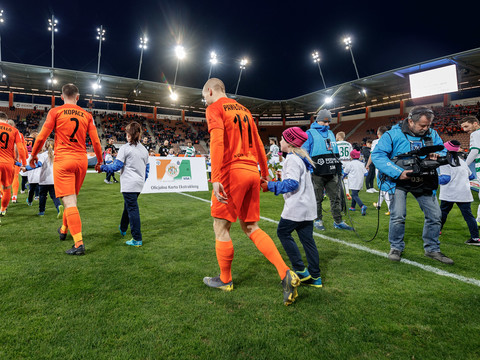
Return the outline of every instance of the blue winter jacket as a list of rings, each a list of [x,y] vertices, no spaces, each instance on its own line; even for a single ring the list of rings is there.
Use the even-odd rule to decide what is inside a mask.
[[[400,176],[404,169],[394,163],[391,159],[400,154],[403,154],[425,146],[425,137],[430,137],[434,145],[443,145],[443,141],[435,130],[429,129],[423,137],[415,136],[408,130],[407,123],[401,122],[382,135],[371,154],[372,161],[377,169],[388,177],[384,181],[380,182],[380,190],[394,193],[396,184],[391,178],[396,179]],[[446,155],[446,149],[438,152],[441,156]]]
[[[308,153],[312,157],[320,155],[328,154],[332,152],[336,154],[339,154],[338,148],[336,142],[335,136],[331,130],[321,131],[319,130],[323,127],[316,122],[313,122],[309,130],[307,130],[308,138],[306,142],[302,146]],[[314,136],[313,131],[320,135],[321,139],[325,141],[314,141]],[[331,151],[327,147],[327,137],[331,145]]]

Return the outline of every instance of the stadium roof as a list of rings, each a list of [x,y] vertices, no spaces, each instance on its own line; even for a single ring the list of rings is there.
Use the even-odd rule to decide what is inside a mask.
[[[392,107],[401,100],[410,100],[410,92],[408,75],[414,73],[450,64],[456,64],[460,91],[480,88],[480,47],[471,50],[435,59],[351,81],[290,99],[278,100],[268,100],[243,96],[231,96],[251,110],[253,115],[262,118],[278,119],[307,118],[314,114],[322,107],[327,107],[333,112],[351,113],[357,110],[364,110],[366,106],[385,108]],[[98,79],[97,74],[65,69],[53,69],[53,76],[59,83],[52,88],[46,81],[52,76],[52,69],[48,67],[6,62],[1,62],[0,67],[1,73],[6,75],[0,87],[0,92],[12,92],[27,95],[51,95],[53,90],[56,97],[60,95],[61,84],[72,82],[76,84],[82,93],[82,98],[112,103],[124,103],[147,107],[158,107],[161,114],[162,109],[177,110],[184,110],[188,113],[204,113],[205,109],[201,95],[201,89],[177,86],[178,99],[177,104],[170,99],[171,88],[169,84],[100,74],[101,89],[94,91],[92,86]],[[333,97],[333,102],[327,106],[324,102],[327,97]]]

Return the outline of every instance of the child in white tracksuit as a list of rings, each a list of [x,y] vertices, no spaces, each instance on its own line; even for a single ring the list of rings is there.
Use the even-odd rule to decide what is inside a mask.
[[[363,203],[359,196],[359,191],[363,188],[365,173],[365,165],[359,161],[360,156],[360,152],[357,150],[353,150],[350,154],[352,161],[346,164],[345,163],[344,172],[348,177],[349,187],[351,191],[352,200],[350,210],[355,211],[356,204],[360,205],[361,211],[361,215],[366,215],[367,206],[363,204]]]
[[[313,237],[313,223],[317,216],[315,197],[310,171],[313,167],[313,162],[305,151],[301,147],[308,137],[306,133],[298,127],[293,127],[285,130],[282,134],[282,139],[280,143],[282,151],[288,153],[283,165],[282,176],[282,181],[268,181],[263,180],[261,185],[263,190],[272,192],[276,195],[283,194],[285,203],[277,229],[277,234],[292,264],[293,268],[304,284],[319,288],[323,286],[320,275],[318,250]],[[305,251],[308,264],[308,269],[305,265],[298,247],[291,234],[295,229]]]

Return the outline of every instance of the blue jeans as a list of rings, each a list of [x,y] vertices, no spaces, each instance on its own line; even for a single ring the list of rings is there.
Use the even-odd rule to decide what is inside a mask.
[[[295,271],[303,271],[305,267],[301,254],[297,245],[291,234],[295,230],[297,233],[304,249],[308,264],[308,270],[311,276],[315,278],[320,277],[319,260],[319,256],[317,247],[313,237],[313,221],[309,221],[297,222],[281,218],[278,225],[277,234],[292,264],[292,266]]]
[[[61,205],[60,200],[56,197],[54,189],[54,185],[39,185],[39,212],[45,212],[47,198],[47,194],[49,194],[54,203],[55,206],[58,212],[58,207]]]
[[[124,202],[124,209],[121,220],[120,228],[123,232],[127,231],[129,224],[131,229],[131,233],[134,240],[138,241],[142,241],[141,226],[139,210],[138,204],[137,200],[140,193],[133,193],[123,192]]]
[[[416,198],[425,216],[425,220],[422,237],[424,244],[424,250],[428,252],[440,252],[440,243],[438,239],[441,228],[441,210],[435,195],[423,195]],[[405,231],[406,205],[407,192],[399,189],[395,189],[395,193],[391,196],[389,232],[388,238],[392,249],[403,251],[405,247],[404,237]]]
[[[475,218],[472,213],[471,208],[471,202],[456,202],[456,203],[461,212],[465,221],[466,221],[470,234],[471,238],[479,238],[479,232],[477,223]],[[447,217],[453,206],[455,202],[451,202],[442,200],[440,206],[442,214],[441,223],[442,229]]]
[[[360,190],[351,190],[352,194],[351,193],[352,199],[351,204],[351,208],[355,208],[356,206],[357,203],[361,209],[364,205],[360,198],[359,199],[359,195],[358,195]]]

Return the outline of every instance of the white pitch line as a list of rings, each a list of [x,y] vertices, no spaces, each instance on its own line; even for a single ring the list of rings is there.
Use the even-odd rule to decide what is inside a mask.
[[[415,261],[409,260],[405,258],[401,258],[400,262],[413,266],[417,267],[425,271],[433,273],[442,276],[448,277],[465,283],[474,285],[480,287],[480,280],[474,278],[470,278],[443,270],[432,266],[422,264]],[[377,250],[371,249],[365,246],[330,237],[325,235],[314,232],[313,234],[318,237],[346,246],[370,253],[371,254],[383,257],[388,259],[388,254]],[[204,202],[210,203],[210,200],[208,200],[185,193],[178,193]],[[278,224],[278,221],[268,218],[260,216],[261,219],[272,223]]]

